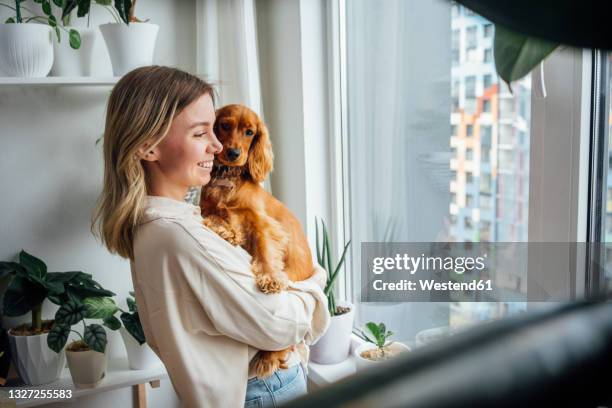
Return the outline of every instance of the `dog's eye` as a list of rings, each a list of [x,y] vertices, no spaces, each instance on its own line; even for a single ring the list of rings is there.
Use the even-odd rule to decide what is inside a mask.
[[[250,129],[249,128],[246,132],[246,135],[249,136],[253,136],[254,134],[254,132]]]
[[[230,129],[230,125],[227,123],[223,123],[222,122],[221,127],[224,131],[229,131]]]

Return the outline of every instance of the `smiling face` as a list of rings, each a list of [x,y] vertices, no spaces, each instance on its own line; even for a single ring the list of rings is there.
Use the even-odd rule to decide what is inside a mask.
[[[156,146],[152,149],[144,148],[142,157],[145,161],[145,168],[150,186],[149,194],[172,197],[182,200],[189,187],[206,185],[210,180],[214,155],[222,151],[222,147],[213,130],[215,115],[213,103],[210,95],[205,94],[186,107],[173,119],[166,137]]]
[[[228,166],[244,166],[247,162],[252,144],[259,130],[260,125],[260,121],[258,117],[254,112],[242,105],[228,105],[218,110],[214,128],[216,134],[223,147],[223,151],[217,155],[217,159],[220,164]]]

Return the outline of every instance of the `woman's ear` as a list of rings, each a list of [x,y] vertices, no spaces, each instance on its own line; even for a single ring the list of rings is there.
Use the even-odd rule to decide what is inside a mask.
[[[267,128],[263,122],[260,119],[258,125],[258,130],[253,143],[251,146],[248,158],[248,163],[249,173],[255,182],[262,182],[273,169],[273,155],[272,148]]]
[[[149,143],[145,143],[140,147],[138,148],[137,153],[138,158],[142,160],[151,161],[155,161],[159,159],[159,152],[157,148],[158,147],[151,148]]]

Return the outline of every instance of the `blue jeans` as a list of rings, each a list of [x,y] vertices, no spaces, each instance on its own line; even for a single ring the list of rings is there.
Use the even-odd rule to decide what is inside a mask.
[[[307,390],[306,374],[301,364],[297,364],[287,369],[279,369],[269,377],[264,379],[260,379],[256,377],[248,380],[244,408],[250,408],[254,407],[261,408],[276,407],[290,400],[306,394]]]

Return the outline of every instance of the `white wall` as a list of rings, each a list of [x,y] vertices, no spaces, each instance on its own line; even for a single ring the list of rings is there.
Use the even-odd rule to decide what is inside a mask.
[[[3,198],[0,202],[0,260],[12,260],[22,248],[44,260],[51,271],[80,270],[89,273],[106,288],[115,292],[121,305],[125,307],[125,298],[132,287],[128,261],[112,255],[94,239],[89,229],[94,204],[101,189],[102,173],[101,146],[96,146],[94,142],[103,133],[105,106],[111,87],[13,86],[0,85],[0,183]],[[162,0],[138,1],[136,16],[142,19],[150,18],[152,23],[161,24],[153,63],[175,66],[194,73],[195,62],[195,1],[170,2]],[[88,407],[131,406],[131,390],[125,389],[78,401],[78,406]],[[167,407],[176,405],[176,398],[169,382],[163,380],[161,388],[149,392],[150,407]],[[100,35],[95,49],[96,63],[93,74],[110,76],[112,72],[103,41]],[[108,331],[109,335],[109,358],[116,358],[126,355],[119,334]],[[93,6],[92,26],[110,21],[110,15],[99,7]],[[43,317],[53,318],[56,305],[46,304],[43,311]],[[0,7],[0,20],[4,21],[8,16],[6,9]],[[32,8],[36,6],[29,1],[26,6]],[[77,25],[86,23],[80,20]]]

